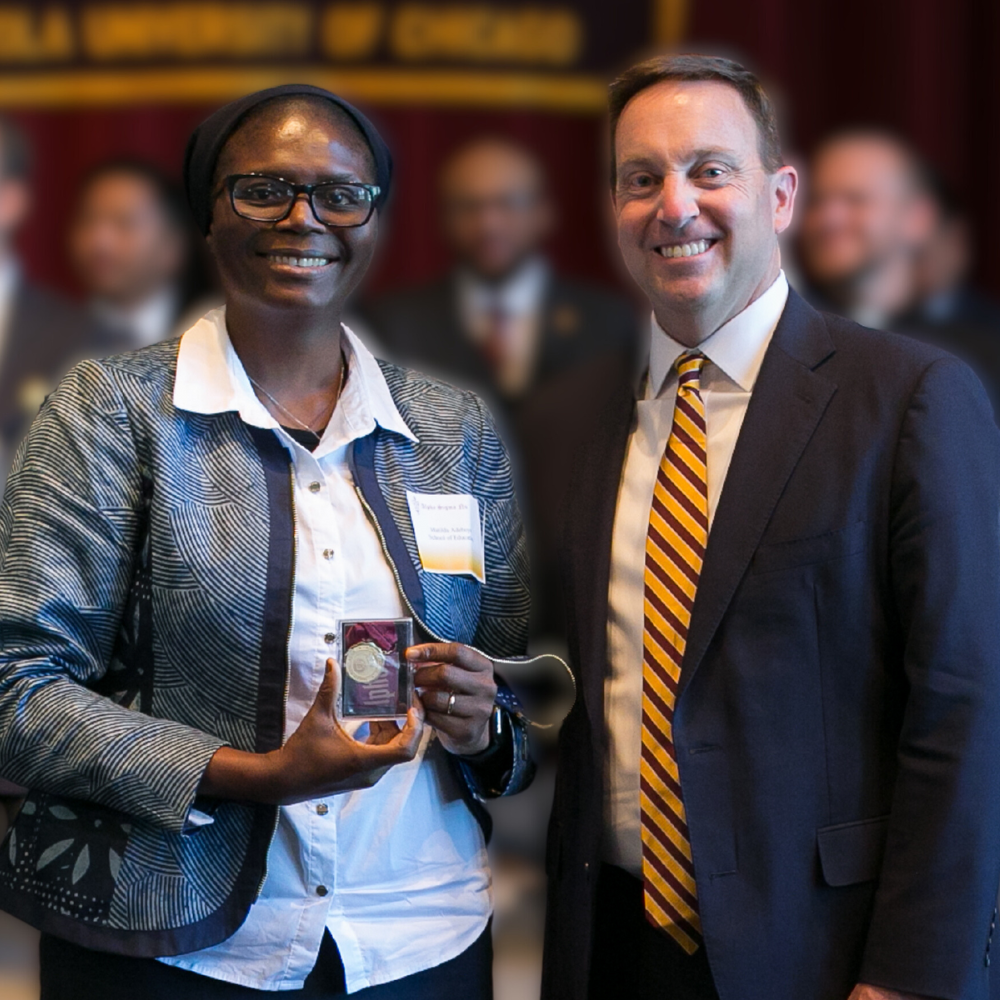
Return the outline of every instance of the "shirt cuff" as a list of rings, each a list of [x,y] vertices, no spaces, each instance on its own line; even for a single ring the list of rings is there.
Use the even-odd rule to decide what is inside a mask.
[[[203,827],[214,824],[214,817],[210,812],[198,807],[199,803],[203,806],[208,806],[203,800],[197,800],[190,809],[184,823],[182,834],[188,834],[193,833]]]

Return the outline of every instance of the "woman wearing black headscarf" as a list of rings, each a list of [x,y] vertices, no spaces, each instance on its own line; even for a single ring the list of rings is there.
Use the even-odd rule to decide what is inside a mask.
[[[490,886],[481,798],[520,791],[530,779],[523,719],[493,667],[524,651],[528,612],[524,544],[506,457],[484,407],[474,396],[378,361],[340,321],[344,304],[371,262],[392,168],[387,148],[366,118],[339,98],[316,88],[295,85],[255,94],[218,111],[194,133],[185,162],[188,197],[218,265],[227,300],[173,343],[77,367],[45,404],[21,452],[0,512],[0,770],[32,790],[0,854],[0,906],[41,928],[42,1000],[251,996],[264,989],[314,997],[473,998],[490,995]],[[408,653],[418,694],[404,724],[348,722],[338,709],[341,622],[413,619],[419,644]],[[354,680],[364,681],[393,654],[394,626],[362,626]],[[444,565],[432,539],[443,525],[454,544]]]

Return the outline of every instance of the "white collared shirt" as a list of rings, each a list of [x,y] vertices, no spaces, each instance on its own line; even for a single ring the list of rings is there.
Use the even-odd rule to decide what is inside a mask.
[[[498,386],[505,394],[516,395],[526,387],[535,368],[539,345],[544,298],[549,276],[548,265],[540,258],[531,258],[504,281],[496,285],[484,281],[466,270],[460,272],[458,278],[459,312],[464,328],[475,344],[482,346],[491,333],[491,314],[498,309],[505,317],[502,343],[500,347],[498,368],[495,374]]]
[[[136,306],[123,308],[95,299],[91,307],[95,315],[112,329],[122,331],[127,335],[131,348],[139,348],[151,345],[179,332],[174,325],[179,297],[177,290],[171,287],[158,290]]]
[[[3,352],[6,343],[9,324],[14,305],[14,301],[20,276],[18,264],[14,260],[10,259],[6,261],[0,261],[0,360],[2,360]]]
[[[20,270],[16,261],[9,258],[5,261],[0,261],[0,366],[7,362],[6,353],[10,323],[15,304],[17,289],[20,279]],[[8,460],[13,460],[13,454],[8,454],[0,441],[0,486],[9,471]],[[0,787],[17,788],[0,779]]]
[[[428,729],[414,761],[393,767],[373,788],[283,807],[268,854],[266,882],[244,925],[227,940],[206,950],[160,960],[207,976],[263,990],[299,989],[314,964],[326,928],[341,950],[348,992],[399,979],[455,958],[473,944],[485,929],[492,907],[492,891],[483,832],[464,800],[442,746]],[[185,333],[179,349],[174,401],[178,408],[199,413],[238,412],[246,424],[274,429],[292,458],[296,515],[296,559],[285,739],[297,728],[319,690],[328,656],[339,657],[338,620],[356,618],[396,618],[406,614],[379,540],[355,492],[347,460],[350,443],[379,427],[416,441],[396,407],[376,360],[346,326],[342,342],[348,373],[330,423],[313,454],[292,439],[259,402],[226,332],[224,309],[216,309]],[[359,739],[366,737],[365,723],[344,724]]]
[[[642,877],[640,783],[639,769],[641,749],[645,547],[654,485],[671,430],[678,378],[671,366],[686,349],[663,330],[653,318],[648,373],[643,394],[637,402],[637,422],[629,440],[616,509],[612,543],[607,637],[610,669],[605,685],[605,715],[607,722],[604,859]],[[783,270],[770,287],[753,303],[707,338],[698,348],[709,360],[702,370],[701,389],[706,414],[709,522],[713,521],[742,424],[763,359],[787,301],[788,285]]]

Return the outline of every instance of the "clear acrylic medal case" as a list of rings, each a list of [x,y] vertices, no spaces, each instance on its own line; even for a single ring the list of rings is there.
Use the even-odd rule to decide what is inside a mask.
[[[412,702],[412,670],[405,658],[405,649],[413,644],[413,620],[409,618],[394,619],[345,620],[340,623],[341,657],[340,714],[343,719],[366,721],[404,719]]]

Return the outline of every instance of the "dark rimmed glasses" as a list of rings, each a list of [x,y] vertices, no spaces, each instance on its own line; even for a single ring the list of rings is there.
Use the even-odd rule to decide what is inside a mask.
[[[251,221],[266,222],[278,222],[287,219],[299,194],[307,194],[314,217],[323,224],[343,228],[362,227],[370,218],[381,190],[377,185],[331,181],[312,184],[297,184],[279,177],[260,174],[229,175],[224,182],[229,191],[231,204],[236,214]]]

